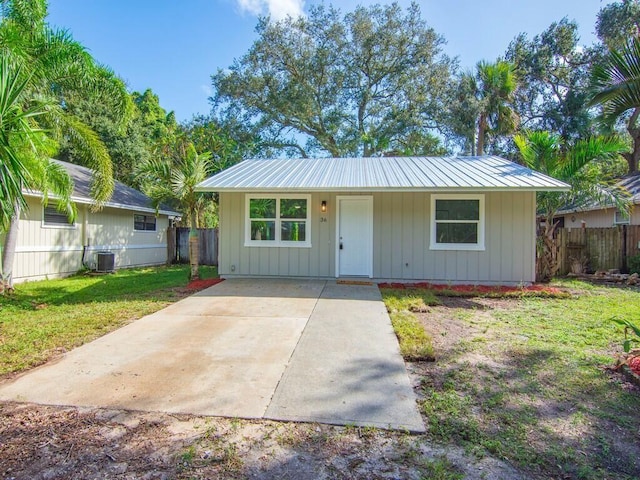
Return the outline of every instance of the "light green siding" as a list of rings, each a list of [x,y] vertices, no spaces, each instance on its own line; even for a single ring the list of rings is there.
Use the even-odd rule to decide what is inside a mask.
[[[105,250],[112,251],[115,255],[116,268],[166,263],[167,257],[166,232],[168,225],[168,217],[164,215],[157,216],[156,231],[152,232],[135,231],[133,224],[133,211],[106,207],[98,212],[92,212],[87,205],[78,205],[78,213],[74,227],[60,227],[43,225],[43,208],[39,198],[27,197],[28,210],[23,212],[20,219],[13,275],[15,282],[65,276],[78,272],[82,267],[82,259],[83,245],[89,245],[87,259],[91,266],[95,266],[97,251]]]
[[[437,282],[478,283],[509,283],[530,282],[534,280],[535,230],[535,192],[483,192],[464,193],[485,193],[485,251],[454,251],[430,250],[430,194],[425,192],[407,193],[384,192],[358,193],[373,196],[373,275],[374,279],[421,280]],[[336,231],[336,196],[342,193],[313,193],[311,199],[311,248],[263,247],[244,247],[245,215],[245,193],[220,193],[220,244],[219,271],[222,276],[268,276],[335,277]],[[327,200],[328,211],[324,214],[319,211],[322,200]],[[321,217],[325,217],[327,221],[321,223]]]

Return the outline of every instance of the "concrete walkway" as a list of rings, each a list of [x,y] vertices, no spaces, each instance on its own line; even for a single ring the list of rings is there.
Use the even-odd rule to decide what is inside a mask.
[[[228,280],[130,324],[68,353],[61,358],[0,385],[0,400],[47,404],[118,408],[204,415],[366,425],[422,432],[424,428],[388,316],[376,286],[343,285],[322,281],[234,279]]]

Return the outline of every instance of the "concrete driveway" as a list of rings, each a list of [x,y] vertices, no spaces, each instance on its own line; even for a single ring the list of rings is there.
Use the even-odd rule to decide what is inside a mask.
[[[424,425],[417,411],[415,399],[389,319],[376,286],[344,285],[331,281],[264,279],[235,279],[228,280],[130,324],[68,353],[61,358],[0,385],[0,400],[220,416],[364,425],[424,432]]]

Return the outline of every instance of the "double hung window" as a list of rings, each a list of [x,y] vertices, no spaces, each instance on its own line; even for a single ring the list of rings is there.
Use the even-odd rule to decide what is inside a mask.
[[[299,247],[310,247],[310,195],[246,195],[246,209],[245,246],[276,246]]]

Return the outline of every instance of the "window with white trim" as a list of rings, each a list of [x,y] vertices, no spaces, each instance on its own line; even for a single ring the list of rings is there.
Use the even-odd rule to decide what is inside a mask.
[[[154,215],[144,214],[134,214],[134,231],[147,231],[156,232],[156,218]]]
[[[619,209],[615,209],[614,216],[614,224],[617,225],[629,225],[630,223],[630,215],[620,211]]]
[[[433,194],[431,198],[431,241],[430,248],[434,250],[484,250],[484,195],[464,194],[457,195],[453,194]]]
[[[43,207],[43,225],[49,227],[62,227],[71,228],[75,226],[74,222],[69,221],[67,213],[59,211],[56,206],[50,205]]]
[[[311,247],[310,216],[310,195],[263,195],[247,194],[246,202],[245,246],[270,246]]]

